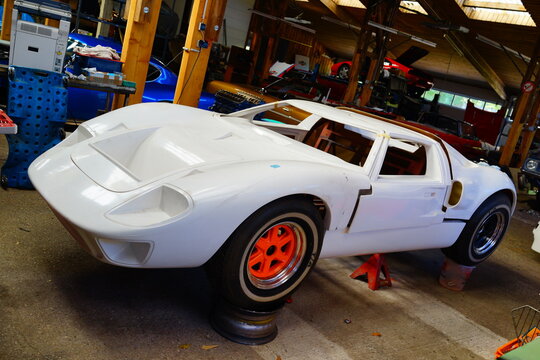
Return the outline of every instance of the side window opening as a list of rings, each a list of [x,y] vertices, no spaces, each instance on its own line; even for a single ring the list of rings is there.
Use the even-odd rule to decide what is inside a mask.
[[[392,143],[389,145],[381,168],[380,175],[426,175],[427,160],[426,155],[426,149],[424,145],[402,140],[392,139],[393,145],[398,145],[402,144],[402,146],[392,146]]]
[[[325,119],[320,119],[305,136],[303,142],[308,145],[338,157],[343,160],[352,164],[361,166],[366,160],[374,141],[364,136],[358,131],[354,131],[352,128],[340,123]]]
[[[267,110],[254,116],[254,120],[259,120],[267,122],[282,124],[297,125],[299,124],[308,117],[313,114],[302,110],[290,105],[286,106],[278,107]]]

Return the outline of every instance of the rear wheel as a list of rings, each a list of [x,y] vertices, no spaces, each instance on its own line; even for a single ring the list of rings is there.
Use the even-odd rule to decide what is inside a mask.
[[[445,255],[460,264],[468,266],[473,266],[487,259],[495,250],[500,243],[506,231],[511,215],[511,203],[509,198],[503,194],[496,194],[488,199],[479,207],[465,226],[457,241],[450,248],[441,249]]]
[[[291,198],[276,201],[259,210],[242,223],[212,261],[210,269],[220,295],[233,304],[247,309],[260,310],[271,309],[281,304],[288,295],[297,288],[316,263],[322,246],[323,231],[321,215],[307,198]]]

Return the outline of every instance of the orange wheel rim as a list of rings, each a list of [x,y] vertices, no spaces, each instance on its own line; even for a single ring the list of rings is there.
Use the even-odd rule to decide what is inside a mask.
[[[292,263],[296,261],[298,253],[298,236],[293,226],[285,224],[278,224],[267,230],[255,243],[248,261],[248,270],[251,276],[260,280],[266,280],[274,278],[280,275],[287,269],[291,267]]]

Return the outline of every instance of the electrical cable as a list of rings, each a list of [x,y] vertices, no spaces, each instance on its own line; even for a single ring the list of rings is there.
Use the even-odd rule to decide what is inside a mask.
[[[197,55],[197,56],[191,70],[189,75],[188,76],[188,77],[183,85],[182,90],[179,95],[178,100],[180,100],[181,99],[183,94],[184,94],[184,91],[188,84],[194,71],[196,65],[199,59],[201,53],[200,51]]]
[[[196,65],[197,65],[200,55],[203,50],[203,48],[200,48],[200,50],[198,53],[194,63],[188,76],[182,87],[182,89],[179,95],[178,100],[179,102],[184,92],[184,91],[188,84],[194,71]],[[205,35],[205,31],[199,29],[199,31],[201,34],[202,39],[204,42]]]

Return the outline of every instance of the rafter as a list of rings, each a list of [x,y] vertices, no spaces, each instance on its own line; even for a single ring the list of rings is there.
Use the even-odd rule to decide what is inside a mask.
[[[506,100],[507,96],[505,90],[505,84],[488,62],[485,59],[474,47],[470,45],[467,39],[463,34],[451,31],[447,35],[447,39],[456,49],[456,51],[460,51],[464,56],[486,80],[488,83],[499,96],[501,99]],[[443,12],[436,6],[434,6],[435,2],[428,0],[418,0],[418,2],[426,11],[429,15],[437,20],[442,21],[447,20],[442,15]]]
[[[331,0],[319,0],[322,4],[330,10],[336,17],[342,21],[343,21],[352,25],[359,26],[359,22],[357,21],[352,17],[341,7]]]

